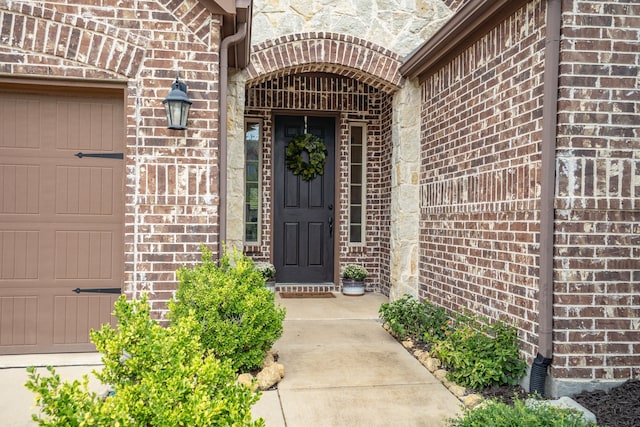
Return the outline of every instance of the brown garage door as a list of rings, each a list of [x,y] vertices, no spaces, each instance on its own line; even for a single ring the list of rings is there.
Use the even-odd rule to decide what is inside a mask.
[[[89,330],[113,319],[111,313],[122,284],[123,274],[123,192],[124,162],[123,158],[124,128],[123,93],[96,92],[92,95],[57,91],[53,88],[44,88],[50,95],[34,92],[34,86],[24,86],[22,90],[0,84],[0,354],[88,351],[95,349],[89,340]]]

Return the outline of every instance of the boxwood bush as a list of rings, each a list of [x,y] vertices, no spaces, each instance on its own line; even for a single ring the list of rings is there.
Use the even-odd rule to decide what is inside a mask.
[[[285,309],[275,305],[274,294],[265,287],[265,279],[252,260],[240,253],[226,251],[217,263],[213,261],[211,251],[203,246],[202,263],[190,268],[182,267],[177,273],[179,283],[174,300],[169,303],[169,319],[174,322],[192,315],[198,322],[200,338],[204,347],[218,358],[229,361],[234,370],[247,372],[260,367],[265,354],[282,334]]]
[[[198,325],[194,318],[185,316],[166,329],[150,318],[150,309],[146,300],[127,302],[123,295],[115,304],[115,314],[120,321],[117,330],[105,324],[100,331],[91,331],[91,339],[103,356],[104,369],[94,373],[101,382],[113,388],[113,392],[106,396],[100,396],[88,389],[88,376],[84,376],[83,381],[63,382],[53,368],[49,368],[49,373],[44,376],[31,367],[26,387],[36,393],[36,402],[41,412],[32,416],[39,426],[110,426],[133,427],[216,426],[264,426],[263,419],[252,421],[250,407],[259,399],[259,394],[236,382],[236,376],[229,362],[222,362],[205,353],[200,342]]]

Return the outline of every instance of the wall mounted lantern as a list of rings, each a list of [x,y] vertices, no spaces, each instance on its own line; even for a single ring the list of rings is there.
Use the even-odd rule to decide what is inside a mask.
[[[180,81],[177,76],[175,81],[172,85],[171,91],[163,101],[165,106],[168,126],[169,129],[182,130],[187,129],[187,121],[190,108],[192,102],[187,95],[187,87],[185,83]]]

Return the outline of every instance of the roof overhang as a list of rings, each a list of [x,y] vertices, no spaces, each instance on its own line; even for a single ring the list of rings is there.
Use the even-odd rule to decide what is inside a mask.
[[[221,40],[236,33],[241,24],[247,24],[247,34],[243,41],[229,47],[229,67],[243,69],[249,65],[251,37],[252,7],[253,0],[199,0],[211,13],[221,15],[222,17]]]
[[[500,23],[505,18],[509,16],[530,0],[469,0],[424,44],[408,55],[400,69],[400,73],[405,77],[416,78],[423,81],[449,61]]]

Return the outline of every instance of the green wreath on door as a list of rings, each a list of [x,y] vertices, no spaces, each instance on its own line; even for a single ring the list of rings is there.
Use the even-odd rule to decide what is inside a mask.
[[[291,170],[294,175],[300,175],[304,180],[309,181],[324,173],[324,168],[326,161],[326,157],[328,153],[327,148],[321,139],[308,133],[295,136],[288,144],[286,148],[286,161],[287,167]],[[303,155],[304,150],[308,153],[308,162],[304,160]]]

